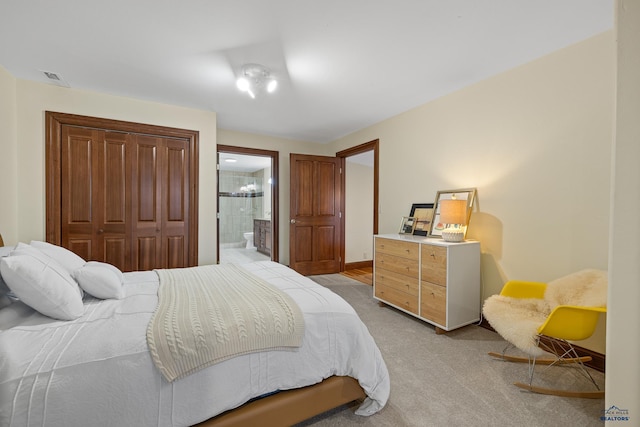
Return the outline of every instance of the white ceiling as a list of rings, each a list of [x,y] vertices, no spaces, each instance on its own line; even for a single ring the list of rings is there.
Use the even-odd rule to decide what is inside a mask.
[[[613,0],[189,0],[175,1],[165,0],[0,0],[0,64],[17,78],[46,82],[42,70],[58,73],[71,87],[217,112],[218,127],[313,142],[328,142],[461,88],[607,30],[613,27]],[[235,88],[235,75],[243,64],[251,62],[266,65],[279,82],[279,92],[253,100]]]

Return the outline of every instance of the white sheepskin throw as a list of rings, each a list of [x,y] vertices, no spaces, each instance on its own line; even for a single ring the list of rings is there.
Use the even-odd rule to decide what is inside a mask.
[[[515,298],[498,295],[491,296],[484,302],[483,311],[484,316],[494,329],[506,340],[524,352],[537,357],[543,355],[544,351],[536,346],[537,331],[555,307],[561,305],[602,307],[606,306],[607,288],[607,273],[603,271],[590,269],[577,272],[555,280],[547,284],[544,299],[531,299]]]
[[[606,271],[587,269],[563,277],[552,281],[547,284],[544,298],[549,303],[551,310],[559,305],[569,305],[589,307],[606,307],[607,301],[607,286],[608,280]]]

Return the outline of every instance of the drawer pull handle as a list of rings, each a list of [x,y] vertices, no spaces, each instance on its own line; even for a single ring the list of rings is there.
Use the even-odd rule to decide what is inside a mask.
[[[431,253],[431,257],[435,258],[435,253]]]

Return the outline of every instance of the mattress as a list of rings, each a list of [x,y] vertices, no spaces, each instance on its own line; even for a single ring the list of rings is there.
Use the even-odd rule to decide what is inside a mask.
[[[21,303],[14,303],[0,311],[0,426],[89,426],[103,425],[126,426],[189,426],[239,406],[253,398],[277,391],[312,385],[334,375],[355,377],[368,396],[355,413],[363,416],[374,414],[386,404],[390,389],[388,371],[376,343],[351,306],[339,296],[285,266],[269,261],[241,264],[246,269],[290,295],[304,313],[305,331],[302,346],[294,350],[258,352],[229,359],[171,383],[165,380],[153,364],[146,341],[146,328],[157,303],[158,278],[155,272],[125,272],[125,297],[120,300],[102,300],[85,296],[83,316],[73,321],[59,321],[42,315]]]

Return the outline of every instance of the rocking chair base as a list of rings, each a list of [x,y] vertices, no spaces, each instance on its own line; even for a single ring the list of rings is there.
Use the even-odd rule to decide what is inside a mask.
[[[518,382],[513,384],[521,388],[535,393],[565,397],[587,398],[592,399],[602,399],[605,395],[605,391],[594,391],[590,392],[582,391],[573,391],[547,388],[534,386]]]
[[[580,362],[588,362],[592,360],[592,356],[581,356],[583,357],[571,358],[559,358],[555,359],[543,358],[537,358],[535,363],[540,365],[565,364]],[[512,356],[504,354],[493,352],[489,352],[488,354],[493,357],[507,361],[521,363],[529,363],[529,358],[527,357]]]

